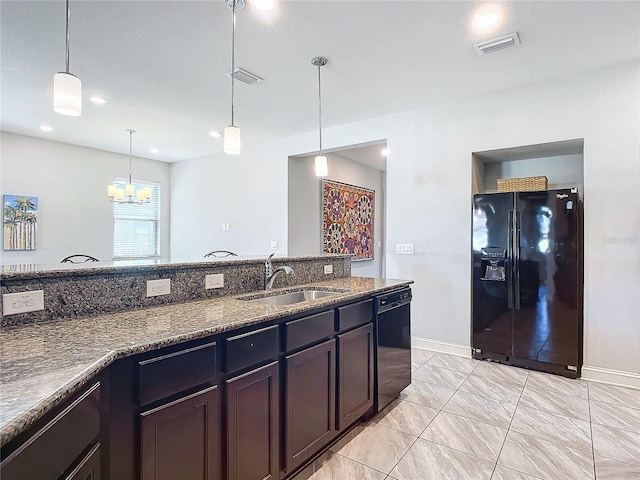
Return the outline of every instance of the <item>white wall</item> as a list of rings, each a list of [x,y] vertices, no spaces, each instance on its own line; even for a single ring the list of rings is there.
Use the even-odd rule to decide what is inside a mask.
[[[242,256],[260,255],[267,256],[274,251],[279,254],[287,254],[287,232],[286,228],[287,210],[287,154],[278,163],[270,160],[283,157],[282,151],[277,144],[267,144],[253,150],[243,145],[243,153],[237,156],[211,155],[187,161],[172,164],[171,175],[172,208],[171,227],[171,250],[173,259],[199,259],[212,250],[230,250]],[[271,242],[278,242],[277,250],[270,250]],[[222,231],[222,223],[229,224],[229,231]]]
[[[321,181],[314,173],[314,156],[288,159],[288,255],[319,254],[323,252],[322,231],[322,200]],[[382,242],[382,233],[384,226],[384,172],[345,158],[335,153],[327,153],[329,172],[327,179],[366,188],[375,191],[374,210],[374,260],[352,261],[352,276],[382,277],[383,247],[378,248],[378,242]]]
[[[624,371],[640,377],[640,294],[640,175],[638,162],[640,85],[639,63],[633,62],[587,73],[488,94],[323,130],[326,149],[330,149],[385,138],[390,152],[387,160],[386,277],[414,279],[413,336],[468,346],[470,342],[470,226],[472,175],[472,152],[584,138],[585,244],[585,371],[599,369]],[[268,253],[269,240],[278,240],[281,251],[286,252],[287,226],[287,157],[315,150],[317,132],[309,132],[245,150],[238,158],[221,155],[179,163],[172,168],[173,250],[187,251],[234,246],[252,253]],[[415,255],[396,255],[393,246],[397,243],[414,243]],[[232,230],[221,235],[220,223],[231,221]],[[234,234],[234,221],[240,233]]]
[[[45,264],[55,264],[68,255],[80,253],[93,256],[103,261],[113,261],[113,208],[107,196],[107,186],[117,177],[127,177],[129,165],[128,155],[124,155],[3,132],[1,132],[0,190],[2,194],[28,195],[38,197],[37,249],[33,251],[2,251],[2,264],[30,263]],[[161,183],[161,253],[164,258],[169,256],[170,165],[166,163],[133,157],[133,178]]]

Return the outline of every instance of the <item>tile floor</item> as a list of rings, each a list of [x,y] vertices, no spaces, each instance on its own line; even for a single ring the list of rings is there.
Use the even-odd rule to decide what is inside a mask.
[[[296,478],[316,480],[455,480],[522,480],[545,479],[609,480],[640,479],[640,390],[569,379],[553,375],[417,349],[412,349],[413,382],[392,404],[367,423],[357,427]]]

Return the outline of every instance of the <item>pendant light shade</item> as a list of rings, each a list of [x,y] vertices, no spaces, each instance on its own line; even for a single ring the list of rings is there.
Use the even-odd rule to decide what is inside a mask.
[[[223,138],[223,153],[236,155],[241,153],[241,140],[240,129],[234,125],[234,90],[235,80],[234,76],[235,68],[235,48],[236,26],[236,10],[242,9],[244,6],[244,0],[225,0],[226,5],[232,9],[233,26],[232,31],[232,50],[231,77],[231,125],[224,129]]]
[[[82,104],[82,83],[79,78],[69,73],[60,72],[54,75],[53,109],[57,113],[68,116],[80,116]]]
[[[327,59],[323,57],[314,57],[310,63],[318,68],[318,89],[319,133],[319,154],[315,159],[315,175],[318,177],[324,177],[328,176],[328,162],[326,156],[323,155],[322,146],[322,113],[321,90],[321,76],[320,71],[321,67],[327,64]]]
[[[229,126],[224,128],[224,138],[223,147],[224,153],[229,154],[236,155],[241,153],[241,133],[239,128],[234,126]]]
[[[61,72],[54,75],[53,109],[57,113],[68,116],[80,116],[82,104],[82,83],[79,78],[69,73],[69,58],[70,32],[69,28],[70,12],[69,0],[66,0],[66,68],[65,72]]]
[[[324,177],[328,176],[328,164],[327,157],[323,155],[319,155],[315,157],[315,175],[318,177]]]

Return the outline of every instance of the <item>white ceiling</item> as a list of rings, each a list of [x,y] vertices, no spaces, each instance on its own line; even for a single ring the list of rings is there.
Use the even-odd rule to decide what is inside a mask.
[[[317,69],[310,63],[313,56],[323,55],[330,61],[322,70],[323,126],[328,127],[444,101],[581,72],[640,58],[640,1],[526,1],[493,3],[503,10],[503,21],[494,29],[476,33],[471,27],[471,17],[484,2],[452,1],[277,1],[276,10],[262,15],[249,3],[237,16],[236,65],[262,77],[265,81],[249,86],[236,82],[235,123],[241,128],[244,145],[317,129]],[[128,128],[139,131],[134,138],[134,155],[174,162],[221,151],[221,141],[206,134],[212,129],[221,130],[230,123],[230,106],[231,12],[222,1],[71,1],[71,40],[70,71],[84,81],[83,116],[75,118],[61,116],[51,111],[53,74],[65,68],[65,1],[1,1],[1,130],[128,154]],[[483,56],[476,55],[472,44],[514,31],[519,33],[522,45]],[[109,103],[98,107],[87,100],[92,94],[104,95]],[[38,130],[44,122],[55,128],[50,134]],[[162,152],[154,156],[148,149],[155,147]]]

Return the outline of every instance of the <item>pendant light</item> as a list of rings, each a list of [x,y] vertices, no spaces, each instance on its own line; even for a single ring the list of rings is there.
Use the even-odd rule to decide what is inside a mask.
[[[57,113],[68,116],[80,116],[82,103],[82,83],[80,79],[69,72],[69,56],[70,36],[69,27],[70,13],[69,0],[66,0],[66,68],[65,72],[60,72],[54,75],[53,109]]]
[[[322,146],[322,113],[321,90],[321,75],[320,71],[321,67],[327,64],[327,59],[323,57],[314,57],[311,62],[315,66],[318,68],[318,88],[319,96],[318,94],[319,103],[318,101],[319,109],[319,155],[315,157],[315,175],[318,177],[326,177],[328,174],[328,164],[327,157],[323,155]]]
[[[234,91],[235,55],[236,20],[236,10],[241,10],[244,6],[244,0],[225,0],[226,5],[232,9],[233,20],[232,37],[232,52],[231,77],[231,125],[225,128],[223,134],[223,153],[235,155],[240,154],[241,150],[241,138],[240,129],[234,125]]]
[[[108,196],[110,197],[110,201],[116,203],[141,204],[149,203],[152,195],[151,189],[150,187],[146,187],[136,190],[132,182],[132,135],[137,132],[134,130],[126,130],[129,134],[129,168],[128,183],[124,189],[118,187],[114,184],[108,186]]]

